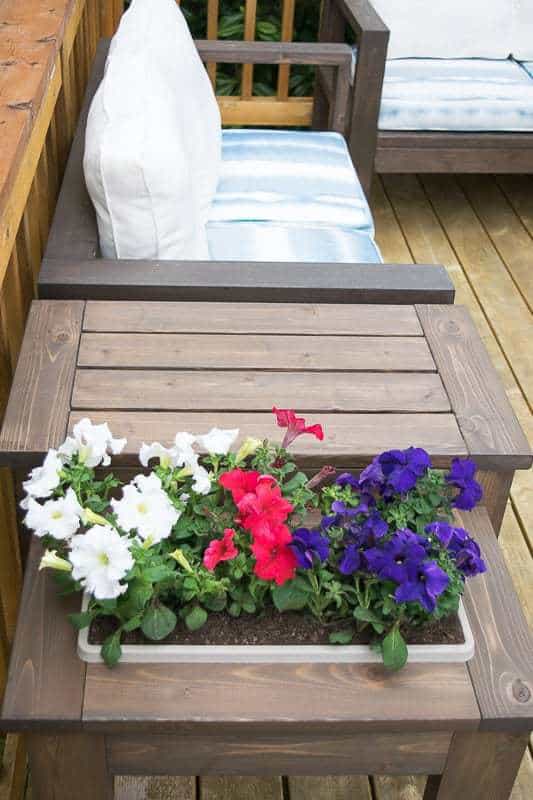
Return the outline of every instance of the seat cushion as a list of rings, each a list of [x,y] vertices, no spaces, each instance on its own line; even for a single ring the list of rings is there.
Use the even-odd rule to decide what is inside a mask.
[[[429,59],[387,60],[379,123],[380,130],[422,130],[506,132],[517,131],[533,131],[533,80],[519,64],[512,60],[482,60],[460,59],[449,60]]]
[[[244,221],[336,226],[373,233],[373,221],[365,196],[353,166],[345,141],[340,134],[328,132],[257,130],[223,130],[221,172],[216,194],[209,216],[210,222],[227,222]]]
[[[291,224],[276,222],[212,222],[207,225],[210,255],[212,259],[222,261],[269,261],[292,262],[337,262],[380,263],[382,259],[377,246],[368,232],[353,230],[341,227],[306,224]]]

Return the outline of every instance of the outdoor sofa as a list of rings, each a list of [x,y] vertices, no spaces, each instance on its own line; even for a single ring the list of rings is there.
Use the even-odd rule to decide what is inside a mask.
[[[357,73],[354,85],[352,49],[346,44],[197,41],[196,45],[203,62],[315,64],[325,73],[317,97],[317,126],[326,119],[328,131],[288,131],[237,129],[223,131],[220,175],[207,224],[209,255],[203,258],[151,257],[104,252],[83,169],[84,153],[87,167],[86,133],[89,110],[103,77],[110,42],[100,42],[55,214],[39,280],[40,297],[187,299],[352,302],[434,302],[452,302],[454,289],[443,268],[432,266],[385,265],[375,243],[373,221],[366,197],[346,144],[353,106],[358,102],[352,87],[364,78]],[[365,24],[370,25],[370,42],[376,18],[368,4],[334,0],[336,12],[342,11],[366,51]],[[157,0],[156,7],[167,13],[173,0]],[[379,37],[383,62],[386,35]],[[147,0],[135,0],[130,15]],[[369,65],[376,59],[374,49],[370,46]]]
[[[390,30],[390,37],[379,113],[375,164],[376,172],[467,173],[486,172],[519,173],[533,172],[533,2],[529,0],[448,0],[434,4],[423,0],[371,0],[373,7]]]

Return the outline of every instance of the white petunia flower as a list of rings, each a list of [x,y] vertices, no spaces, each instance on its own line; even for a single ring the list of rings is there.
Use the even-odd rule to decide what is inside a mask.
[[[46,550],[44,555],[42,557],[39,566],[39,571],[46,568],[54,569],[55,570],[68,572],[72,571],[72,566],[70,562],[58,556],[56,550]]]
[[[178,432],[175,437],[175,447],[174,449],[176,461],[176,466],[193,468],[197,465],[199,456],[194,450],[192,446],[196,440],[195,436],[187,432]]]
[[[29,478],[23,482],[23,488],[28,496],[21,502],[21,506],[24,510],[28,508],[29,498],[48,498],[60,482],[60,472],[62,468],[62,462],[56,450],[50,449],[47,454],[42,465],[33,469],[30,473]]]
[[[197,441],[210,455],[226,455],[237,438],[239,433],[239,429],[222,429],[214,427],[206,434],[197,437]]]
[[[86,591],[90,592],[97,600],[113,599],[124,593],[127,589],[127,584],[119,583],[134,565],[134,561],[129,549],[129,541],[109,526],[94,526],[84,534],[76,535],[72,540],[70,550],[70,560],[73,566],[72,576],[76,580],[80,581]]]
[[[193,479],[192,488],[197,494],[203,495],[208,494],[211,489],[211,480],[210,473],[202,466],[198,465],[194,470],[192,475]]]
[[[145,467],[148,467],[149,461],[154,458],[158,458],[161,466],[166,467],[177,467],[178,453],[176,448],[166,448],[158,442],[155,442],[150,445],[143,443],[140,449],[139,456],[140,463]]]
[[[39,537],[49,535],[58,540],[65,540],[74,535],[80,526],[80,521],[83,511],[72,488],[68,488],[65,496],[54,500],[49,500],[42,505],[38,503],[32,498],[28,498],[28,511],[24,520],[26,526],[33,531]]]
[[[165,491],[158,476],[152,473],[148,476],[137,475],[132,482],[123,488],[123,497],[119,500],[111,500],[112,507],[117,516],[118,526],[127,531],[137,531],[140,538],[154,544],[168,537],[180,516],[180,512],[174,507]]]
[[[68,437],[58,451],[65,460],[70,460],[74,454],[78,454],[79,461],[91,468],[101,465],[108,466],[111,460],[110,455],[121,453],[126,444],[127,439],[114,439],[107,423],[95,425],[88,418],[84,418],[73,427],[73,437]]]

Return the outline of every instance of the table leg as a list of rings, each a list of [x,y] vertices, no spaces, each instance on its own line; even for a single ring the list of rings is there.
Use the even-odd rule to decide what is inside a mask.
[[[41,735],[33,734],[27,737],[27,741],[32,788],[32,800],[114,800],[113,776],[108,772],[104,737],[73,733],[66,733],[58,736]]]
[[[478,479],[483,488],[484,497],[482,503],[486,508],[495,532],[498,537],[509,496],[514,476],[514,471],[499,472],[482,470],[478,474]]]
[[[528,735],[492,732],[455,734],[452,740],[444,772],[439,782],[434,775],[429,778],[424,800],[458,800],[462,798],[470,800],[507,800],[510,796],[528,741]]]

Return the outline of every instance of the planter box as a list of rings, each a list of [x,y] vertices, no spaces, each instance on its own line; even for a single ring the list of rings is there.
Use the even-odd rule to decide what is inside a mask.
[[[368,645],[231,645],[227,646],[215,645],[152,644],[122,645],[121,663],[297,663],[301,662],[346,663],[381,663],[381,656],[373,651]],[[409,662],[466,662],[474,656],[474,637],[461,600],[458,614],[462,627],[465,641],[461,644],[437,645],[409,645]],[[88,643],[89,628],[79,631],[78,642],[78,655],[84,661],[91,663],[101,663],[100,645]],[[81,610],[86,610],[89,596],[84,596]]]

